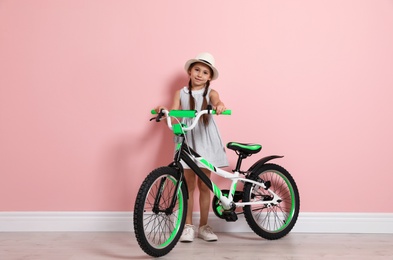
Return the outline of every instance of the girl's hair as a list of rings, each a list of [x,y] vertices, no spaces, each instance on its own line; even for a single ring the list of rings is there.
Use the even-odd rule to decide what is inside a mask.
[[[206,83],[205,88],[203,94],[203,99],[202,108],[200,109],[204,110],[207,109],[208,105],[206,95],[207,95],[210,84],[210,80],[209,79]],[[191,78],[188,84],[189,96],[190,109],[196,109],[195,104],[195,100],[193,96],[192,95],[192,87]],[[208,114],[204,114],[202,117],[203,122],[205,126],[208,125],[209,121],[209,116]],[[197,63],[194,63],[190,65],[189,70],[193,69],[191,68]],[[213,72],[211,68],[209,67],[212,76],[213,76]]]

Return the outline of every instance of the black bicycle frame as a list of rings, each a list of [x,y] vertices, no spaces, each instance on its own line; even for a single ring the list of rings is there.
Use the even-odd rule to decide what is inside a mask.
[[[184,178],[184,173],[182,165],[180,162],[182,159],[206,185],[213,192],[213,187],[209,178],[200,168],[193,160],[190,156],[189,153],[193,156],[197,157],[201,157],[200,155],[187,145],[184,136],[179,137],[182,138],[181,145],[180,149],[177,150],[174,157],[174,161],[169,165],[172,167],[176,167],[180,175],[178,181],[174,190],[174,195],[172,196],[172,200],[169,208],[165,209],[166,214],[171,214],[174,207],[175,207],[177,199],[177,195],[180,188],[181,183]],[[154,208],[158,210],[159,201],[161,200],[160,191],[155,200]],[[162,179],[160,186],[161,191],[164,181]]]
[[[213,187],[209,177],[204,173],[201,169],[194,161],[190,156],[189,154],[190,152],[192,156],[199,158],[197,157],[202,157],[190,147],[188,146],[183,138],[182,142],[181,147],[177,152],[175,156],[175,160],[179,163],[180,163],[180,159],[184,161],[186,165],[188,165],[195,173],[206,185],[213,193]]]

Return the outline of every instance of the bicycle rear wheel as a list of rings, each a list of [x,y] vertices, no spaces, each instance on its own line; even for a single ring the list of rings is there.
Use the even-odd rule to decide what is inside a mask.
[[[169,167],[161,167],[151,172],[146,178],[142,184],[137,195],[134,210],[134,217],[133,222],[135,235],[138,243],[144,252],[153,257],[159,257],[168,254],[174,247],[178,241],[183,230],[185,222],[187,210],[187,192],[186,185],[181,184],[179,189],[176,193],[176,186],[178,182],[179,175],[176,169]],[[173,209],[171,203],[174,196],[177,197]]]
[[[244,206],[244,211],[245,219],[252,230],[258,235],[266,239],[273,240],[281,238],[288,234],[294,226],[298,217],[300,206],[300,201],[298,189],[294,180],[290,174],[281,166],[274,164],[264,164],[261,168],[254,172],[249,177],[250,179],[259,182],[264,182],[268,188],[267,190],[251,183],[246,183],[244,186],[243,202],[256,201],[268,201],[273,199],[273,195],[268,191],[270,190],[277,194],[282,199],[277,203]]]

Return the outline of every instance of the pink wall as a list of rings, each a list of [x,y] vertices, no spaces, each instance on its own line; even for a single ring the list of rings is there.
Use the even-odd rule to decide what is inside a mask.
[[[150,170],[171,160],[172,145],[170,132],[162,125],[148,123],[150,109],[159,104],[169,104],[173,92],[184,85],[187,79],[183,69],[184,62],[203,50],[215,54],[221,77],[211,86],[219,91],[223,100],[233,111],[233,116],[218,118],[224,141],[260,142],[265,147],[261,155],[282,154],[287,156],[280,161],[294,176],[301,191],[302,212],[393,212],[392,194],[393,122],[393,1],[352,0],[344,1],[231,1],[133,1],[86,0],[54,1],[21,1],[1,0],[0,8],[0,211],[131,211],[139,184]],[[255,156],[246,161],[246,166],[257,160]],[[232,164],[236,158],[229,154]]]

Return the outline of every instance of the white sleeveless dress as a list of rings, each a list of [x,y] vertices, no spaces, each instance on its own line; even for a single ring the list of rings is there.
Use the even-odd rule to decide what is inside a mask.
[[[209,116],[209,123],[205,126],[201,117],[196,127],[192,130],[187,132],[186,136],[189,146],[195,150],[198,154],[217,167],[225,167],[229,165],[224,146],[221,139],[216,123],[213,116]],[[189,98],[189,92],[188,87],[184,87],[184,88],[180,90],[180,103],[182,109],[186,110],[190,109]],[[201,110],[202,105],[203,101],[203,95],[204,89],[192,91],[192,94],[195,100],[196,107],[198,111]],[[194,118],[183,118],[182,122],[189,126],[193,123]],[[209,96],[211,90],[210,87],[206,96],[208,104],[210,103]],[[183,163],[184,168],[190,168],[187,166]]]

